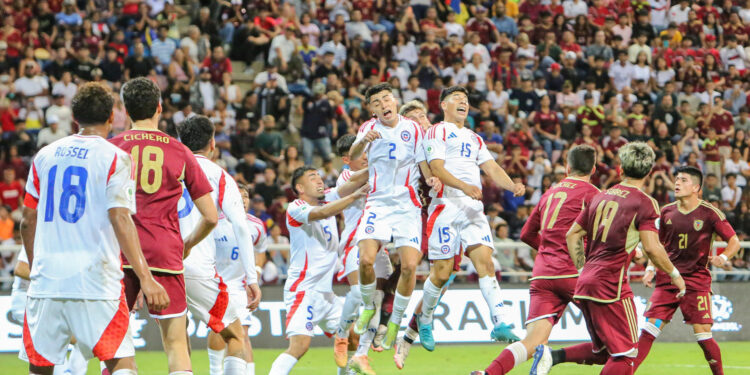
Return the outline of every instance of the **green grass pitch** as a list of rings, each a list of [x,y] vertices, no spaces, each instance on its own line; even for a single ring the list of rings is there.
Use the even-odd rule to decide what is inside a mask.
[[[398,370],[392,362],[392,351],[380,353],[371,353],[371,363],[378,375],[413,374],[448,375],[468,375],[472,370],[483,369],[502,349],[504,345],[445,345],[439,345],[433,353],[427,352],[420,347],[414,347],[403,370]],[[710,374],[707,364],[699,347],[694,343],[661,343],[657,341],[647,359],[639,369],[638,374],[679,375]],[[720,342],[726,375],[750,374],[750,342]],[[291,374],[336,374],[336,368],[333,361],[332,348],[317,347],[310,350],[293,370]],[[153,352],[137,352],[136,357],[140,375],[164,375],[167,371],[164,353],[152,351]],[[267,374],[274,359],[283,350],[259,349],[254,351],[257,375]],[[0,359],[0,373],[11,375],[27,373],[26,364],[10,354],[1,354]],[[599,373],[601,366],[580,366],[573,364],[564,364],[553,368],[552,375],[586,375]],[[208,375],[208,361],[206,352],[204,350],[192,352],[194,374],[199,375]],[[522,366],[513,370],[510,374],[527,374],[530,366],[530,361]],[[91,360],[88,375],[98,374],[98,362]]]

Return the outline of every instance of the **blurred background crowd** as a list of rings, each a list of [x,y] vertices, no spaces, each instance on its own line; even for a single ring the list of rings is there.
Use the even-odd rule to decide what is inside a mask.
[[[162,130],[174,136],[183,119],[202,113],[216,122],[217,161],[252,191],[250,212],[266,223],[272,245],[288,243],[285,219],[286,204],[294,199],[288,180],[294,168],[313,163],[329,185],[334,185],[342,164],[333,147],[340,136],[353,133],[371,116],[364,101],[364,89],[379,82],[390,82],[399,101],[422,100],[433,123],[441,120],[439,97],[442,88],[457,84],[468,87],[471,107],[468,125],[483,138],[500,165],[528,187],[526,196],[516,198],[487,181],[483,183],[484,203],[497,241],[513,241],[542,194],[565,175],[565,150],[576,144],[590,144],[600,151],[592,183],[603,189],[619,181],[617,150],[628,141],[646,141],[656,150],[659,160],[646,189],[661,205],[672,202],[672,169],[680,165],[698,166],[706,175],[703,198],[723,210],[743,240],[750,231],[749,149],[750,1],[738,0],[562,0],[197,0],[2,0],[0,23],[0,242],[18,243],[17,225],[30,160],[39,148],[78,130],[71,116],[70,101],[81,82],[104,81],[116,91],[128,79],[146,75],[163,89]],[[498,271],[530,270],[535,259],[533,250],[497,249]],[[288,252],[272,250],[264,280],[270,283],[283,279]],[[117,101],[113,135],[128,129],[130,123],[121,102]],[[735,269],[747,269],[750,253],[741,254],[733,261]],[[524,277],[503,276],[518,282]]]

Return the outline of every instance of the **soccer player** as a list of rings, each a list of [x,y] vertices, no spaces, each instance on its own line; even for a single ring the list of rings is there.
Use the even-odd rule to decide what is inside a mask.
[[[492,340],[511,342],[520,340],[511,330],[512,326],[503,322],[503,302],[492,259],[493,246],[491,229],[484,213],[480,176],[480,170],[487,174],[497,185],[519,196],[526,192],[522,183],[514,183],[504,170],[494,161],[482,139],[464,125],[469,110],[468,93],[464,87],[454,86],[441,92],[440,104],[444,114],[444,121],[434,126],[428,131],[424,145],[426,157],[432,172],[444,185],[442,189],[433,194],[427,223],[428,255],[432,265],[429,278],[424,283],[422,313],[418,320],[420,341],[427,350],[434,350],[434,338],[432,332],[433,313],[441,294],[441,289],[449,279],[464,250],[478,272],[480,289],[490,310],[494,327],[491,333]]]
[[[167,355],[169,374],[174,375],[191,374],[191,366],[188,348],[188,338],[185,333],[187,306],[185,288],[183,259],[189,255],[190,249],[201,241],[218,222],[217,211],[210,193],[212,189],[204,173],[189,149],[177,140],[158,130],[158,122],[162,111],[160,89],[147,78],[141,77],[129,81],[121,88],[121,96],[133,128],[120,134],[109,141],[131,155],[135,171],[137,212],[133,218],[144,254],[155,277],[166,289],[171,302],[167,309],[159,309],[149,305],[149,313],[154,319],[158,319],[164,348]],[[183,239],[180,232],[177,205],[183,194],[183,183],[192,199],[194,206],[205,219],[205,223]],[[126,261],[124,281],[128,307],[132,311],[141,287],[130,266]]]
[[[484,372],[477,370],[474,374],[502,375],[508,373],[513,368],[529,359],[537,346],[548,341],[553,326],[558,322],[567,306],[573,299],[578,273],[568,252],[565,240],[566,234],[581,211],[600,190],[589,183],[597,159],[595,149],[587,144],[572,147],[568,153],[566,171],[567,177],[550,189],[541,197],[540,202],[531,213],[521,232],[521,240],[538,251],[532,275],[530,289],[530,307],[526,322],[526,337],[521,341],[508,345]]]
[[[692,324],[695,337],[704,354],[713,374],[723,374],[721,355],[719,347],[711,333],[713,321],[711,314],[711,275],[708,267],[709,263],[722,268],[739,250],[739,240],[723,212],[699,198],[703,180],[702,171],[690,166],[677,168],[674,187],[676,202],[664,206],[661,211],[659,236],[675,266],[684,277],[687,289],[685,296],[679,300],[676,296],[678,291],[670,284],[668,275],[662,272],[655,272],[653,264],[648,266],[643,281],[646,286],[652,287],[655,278],[656,286],[645,313],[647,321],[642,329],[638,344],[638,355],[635,361],[635,370],[641,364],[648,354],[654,341],[669,322],[679,306],[686,324]],[[729,243],[721,255],[715,257],[711,256],[714,233]]]
[[[369,187],[366,183],[366,173],[360,172],[354,174],[348,182],[337,188],[326,190],[324,182],[314,167],[305,166],[296,169],[292,175],[291,184],[299,198],[288,205],[287,212],[287,224],[290,234],[290,255],[288,275],[284,288],[284,301],[287,310],[286,327],[286,334],[289,340],[289,348],[275,359],[271,368],[269,375],[287,375],[297,362],[308,350],[316,325],[330,336],[338,329],[343,303],[333,292],[332,283],[338,259],[339,238],[335,216],[367,194]]]
[[[239,306],[247,306],[249,303],[245,272],[239,259],[239,246],[232,224],[225,215],[221,215],[218,224],[213,233],[216,249],[216,265],[217,271],[226,284],[230,300],[235,302]],[[267,235],[264,223],[256,217],[250,214],[246,214],[247,225],[250,229],[252,237],[250,238],[255,255],[256,270],[259,278],[266,259],[267,247]],[[223,362],[226,352],[226,345],[220,334],[210,331],[207,337],[210,375],[223,375]],[[255,375],[255,364],[253,360],[252,349],[248,334],[248,330],[252,321],[252,312],[248,309],[240,309],[240,322],[244,330],[243,339],[245,350],[245,357],[248,368],[247,375]],[[249,211],[250,201],[248,190],[240,185],[240,191],[245,211]]]
[[[637,321],[633,295],[628,282],[627,270],[635,253],[636,246],[642,242],[644,252],[659,269],[667,273],[678,290],[678,296],[685,295],[685,283],[679,272],[672,264],[658,237],[656,222],[659,217],[659,210],[657,202],[641,190],[654,164],[655,152],[644,142],[631,142],[618,150],[623,176],[622,182],[596,195],[580,213],[566,236],[568,250],[576,268],[581,269],[573,298],[577,300],[585,318],[592,341],[551,352],[547,345],[539,345],[536,349],[530,374],[547,375],[552,365],[562,362],[574,362],[582,364],[605,364],[600,374],[611,375],[633,374],[633,360],[637,354]],[[584,238],[586,242],[584,255]]]
[[[361,223],[356,233],[360,255],[360,289],[364,308],[354,327],[354,332],[360,335],[364,333],[376,311],[374,301],[376,286],[376,277],[373,266],[378,252],[384,243],[392,239],[400,257],[401,271],[385,338],[382,345],[383,349],[390,349],[394,344],[404,312],[408,304],[416,282],[416,268],[422,257],[420,249],[422,240],[421,203],[418,198],[417,191],[421,168],[423,174],[428,175],[422,145],[424,133],[418,124],[398,114],[398,100],[393,96],[390,84],[382,83],[369,88],[365,96],[370,111],[374,114],[374,118],[364,123],[359,129],[356,140],[350,151],[350,158],[356,160],[367,150],[370,191],[367,197]]]
[[[95,357],[104,362],[112,375],[136,375],[133,340],[128,331],[129,317],[122,286],[123,274],[119,257],[120,251],[128,261],[150,306],[162,310],[170,304],[167,292],[152,276],[139,245],[136,229],[130,219],[136,208],[130,156],[105,140],[112,126],[114,97],[106,86],[89,82],[81,87],[72,100],[73,117],[81,128],[80,133],[59,140],[43,148],[34,158],[27,183],[21,231],[31,273],[24,322],[23,337],[24,347],[19,357],[28,361],[30,374],[52,374],[54,365],[63,363],[69,342],[74,334],[85,360]]]
[[[242,306],[238,305],[239,300],[230,300],[226,284],[216,270],[216,248],[213,236],[207,236],[191,250],[184,262],[188,306],[193,314],[221,337],[226,344],[226,356],[223,361],[224,373],[228,375],[246,375],[247,367],[243,331],[239,318],[241,309],[256,309],[259,303],[261,294],[258,284],[252,242],[245,240],[237,241],[239,261],[243,271],[247,287],[247,296]],[[211,194],[214,204],[228,220],[231,224],[235,237],[241,239],[250,239],[252,235],[250,229],[246,224],[247,220],[241,195],[237,184],[229,174],[209,159],[215,148],[214,136],[215,130],[213,123],[207,117],[198,115],[185,120],[178,129],[181,142],[193,152],[199,166],[206,175],[213,190]],[[187,234],[206,230],[210,232],[213,228],[194,208],[186,189],[183,195],[185,205],[178,213],[181,233]]]

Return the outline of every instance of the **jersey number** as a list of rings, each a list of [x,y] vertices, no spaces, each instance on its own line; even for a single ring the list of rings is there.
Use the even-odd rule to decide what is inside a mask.
[[[63,173],[62,192],[60,199],[59,214],[63,220],[69,223],[75,223],[81,218],[84,213],[86,200],[85,192],[88,172],[85,168],[77,166],[68,166]],[[55,208],[54,195],[54,189],[57,171],[57,166],[53,166],[49,171],[48,176],[48,184],[47,197],[45,211],[45,222],[49,222],[53,221]],[[76,199],[71,212],[71,198]]]
[[[371,225],[375,225],[372,221],[372,219],[376,218],[376,214],[372,212],[370,212],[366,221],[366,224]]]
[[[389,146],[389,159],[396,159],[395,155],[393,154],[396,149],[396,144],[394,143],[390,143]]]
[[[678,245],[679,249],[685,249],[687,248],[688,240],[688,234],[686,233],[681,233],[680,235],[679,233],[679,238]]]
[[[178,218],[181,219],[188,216],[192,210],[194,206],[194,204],[191,198],[187,189],[188,188],[183,188],[182,198],[185,202],[185,206],[180,210],[178,212]]]
[[[233,247],[232,250],[230,257],[231,257],[231,260],[237,260],[239,256],[238,247]]]
[[[604,226],[601,236],[599,240],[603,243],[606,242],[609,230],[619,208],[619,204],[614,201],[601,201],[597,207],[596,214],[593,227],[594,231],[592,239],[595,241],[600,226]]]
[[[468,158],[471,154],[471,144],[469,143],[462,143],[461,147],[460,156],[464,157],[464,156]]]
[[[449,242],[451,238],[449,230],[449,227],[441,227],[439,231],[438,230],[439,239],[439,243],[445,243]]]
[[[327,225],[323,227],[324,232],[326,235],[327,236],[326,241],[329,242],[332,240],[332,233],[329,227]]]
[[[154,146],[144,146],[142,155],[140,151],[140,146],[134,146],[131,150],[131,155],[135,164],[135,170],[137,171],[139,162],[143,165],[138,179],[141,189],[148,194],[152,194],[156,192],[161,188],[163,171],[162,169],[164,161],[164,153],[161,148]]]
[[[698,301],[697,307],[698,311],[704,311],[708,310],[708,305],[709,307],[708,300],[708,296],[704,295],[703,296],[699,296],[697,297]]]
[[[542,228],[543,230],[546,222],[546,229],[552,229],[558,217],[560,210],[567,198],[567,193],[563,191],[557,191],[554,195],[550,195],[547,200],[544,214],[542,220]],[[547,223],[547,218],[550,212],[552,204],[552,199],[558,199],[557,205],[555,207],[551,217]]]

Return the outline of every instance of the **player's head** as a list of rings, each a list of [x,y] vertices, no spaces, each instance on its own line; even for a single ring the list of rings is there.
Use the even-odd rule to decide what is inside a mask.
[[[184,120],[183,122],[178,128],[178,132],[181,142],[194,153],[205,151],[212,151],[215,147],[214,138],[215,128],[213,123],[208,117],[201,115],[197,115]]]
[[[461,86],[452,86],[443,90],[440,96],[440,106],[444,114],[447,121],[454,122],[458,121],[463,122],[468,115],[469,109],[468,93],[467,89]]]
[[[676,199],[688,197],[693,195],[697,196],[702,189],[703,176],[702,172],[697,168],[690,166],[683,166],[676,169],[674,186]]]
[[[620,148],[618,154],[624,176],[634,179],[643,179],[650,173],[655,161],[655,153],[645,142],[631,142]]]
[[[347,134],[343,136],[337,141],[336,145],[337,153],[341,157],[343,162],[348,165],[352,171],[358,171],[368,167],[368,163],[366,154],[364,152],[358,159],[352,160],[349,155],[349,152],[356,138],[354,135]]]
[[[431,125],[430,121],[427,115],[427,111],[423,103],[417,100],[412,100],[402,106],[399,111],[399,114],[412,120],[416,122],[426,131]]]
[[[398,122],[398,101],[392,93],[392,86],[387,83],[380,83],[369,88],[366,92],[365,97],[369,109],[381,122],[392,125]]]
[[[242,199],[245,212],[248,212],[250,208],[250,204],[251,202],[249,192],[249,186],[243,184],[239,184],[238,186]]]
[[[321,177],[316,169],[310,166],[304,166],[298,168],[293,172],[291,182],[294,190],[298,196],[302,196],[304,194],[309,197],[320,199],[324,198],[325,185]]]
[[[161,94],[160,90],[156,84],[150,80],[144,77],[140,77],[131,80],[125,83],[121,90],[121,97],[129,117],[133,122],[150,119],[157,119],[161,112]]]
[[[588,176],[593,173],[594,168],[597,158],[596,151],[592,146],[586,145],[580,145],[573,147],[568,151],[567,162],[567,175],[572,176],[583,177]]]
[[[74,120],[82,127],[99,126],[105,125],[110,128],[113,118],[113,111],[114,99],[109,88],[103,84],[99,83],[89,82],[80,87],[72,99],[72,112]]]

